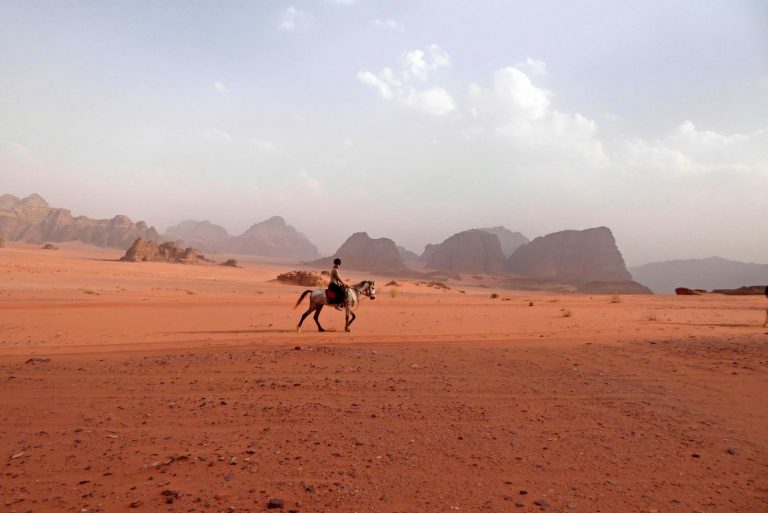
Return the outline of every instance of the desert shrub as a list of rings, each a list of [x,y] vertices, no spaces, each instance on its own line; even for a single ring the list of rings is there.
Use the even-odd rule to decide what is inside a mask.
[[[396,298],[398,296],[399,292],[396,288],[390,288],[389,290],[389,294],[392,298]]]
[[[654,322],[658,320],[657,315],[654,313],[649,313],[646,318],[647,318],[648,321],[652,321]]]
[[[561,312],[562,317],[570,317],[572,316],[572,312],[570,310],[566,309],[562,309]]]
[[[620,295],[616,294],[613,294],[610,299],[610,302],[613,303],[619,303],[621,302],[621,298]]]
[[[497,299],[499,296],[500,295],[496,293],[492,293],[490,296],[491,299]]]
[[[533,301],[529,301],[528,305],[529,307],[533,307],[534,306],[534,302]]]
[[[93,295],[97,295],[99,294],[95,291],[91,289],[84,289],[83,292],[85,294]]]

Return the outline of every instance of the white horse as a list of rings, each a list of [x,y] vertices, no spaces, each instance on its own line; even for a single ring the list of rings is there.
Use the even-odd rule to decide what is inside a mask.
[[[368,297],[373,300],[375,299],[375,288],[374,281],[366,280],[347,288],[346,298],[342,304],[346,311],[346,316],[345,331],[349,332],[351,323],[355,320],[356,316],[353,310],[357,308],[361,297]],[[302,324],[308,315],[314,311],[315,313],[313,317],[320,332],[326,331],[319,323],[319,315],[323,307],[329,304],[325,289],[308,289],[303,292],[294,307],[295,310],[307,295],[310,295],[308,310],[303,314],[297,326],[297,331],[301,331]]]

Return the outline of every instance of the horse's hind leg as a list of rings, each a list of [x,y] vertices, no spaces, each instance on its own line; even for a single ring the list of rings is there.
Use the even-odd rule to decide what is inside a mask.
[[[306,318],[314,309],[314,307],[310,306],[310,307],[302,316],[296,328],[299,333],[301,331],[301,327],[303,323]]]
[[[313,317],[317,325],[318,329],[320,332],[324,332],[326,330],[320,325],[319,320],[319,316],[321,311],[323,307],[323,305],[319,305],[321,306],[318,306]]]

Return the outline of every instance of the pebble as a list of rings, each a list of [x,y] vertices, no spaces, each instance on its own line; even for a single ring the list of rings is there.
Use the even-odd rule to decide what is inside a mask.
[[[525,505],[526,504],[522,501],[519,500],[515,502],[515,506],[518,507],[524,507]]]
[[[733,455],[735,455],[737,452],[736,448],[732,447],[731,447],[727,449],[727,453]]]
[[[283,500],[275,498],[273,498],[268,501],[267,506],[268,509],[274,509],[283,508],[284,504]]]
[[[542,498],[543,499],[538,499],[534,501],[534,504],[542,508],[546,508],[550,505],[549,504],[547,500]]]

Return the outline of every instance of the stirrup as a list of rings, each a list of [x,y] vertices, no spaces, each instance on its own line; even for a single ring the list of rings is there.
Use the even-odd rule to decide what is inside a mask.
[[[342,303],[338,303],[337,305],[336,303],[336,309],[340,311],[343,310],[343,305]]]

